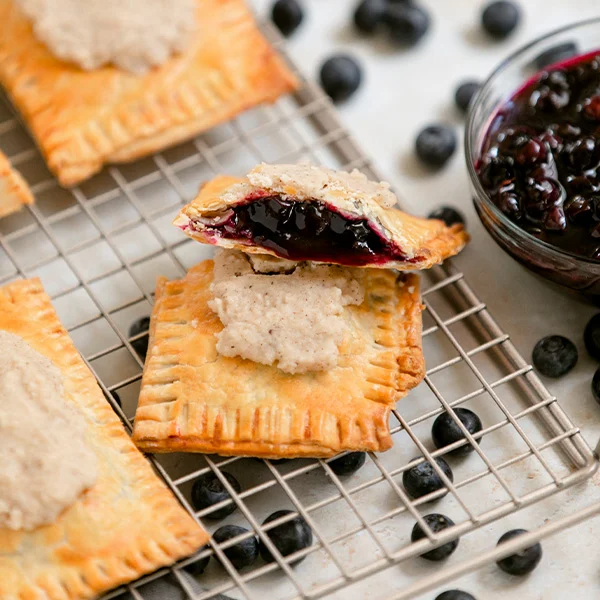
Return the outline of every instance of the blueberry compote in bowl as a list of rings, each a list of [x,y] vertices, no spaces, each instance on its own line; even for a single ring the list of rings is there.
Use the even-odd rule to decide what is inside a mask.
[[[596,301],[600,299],[600,18],[567,27],[536,40],[510,57],[488,79],[470,110],[465,141],[468,167],[474,192],[475,207],[483,224],[498,244],[514,258],[534,272],[551,281]],[[552,48],[563,49],[553,55],[562,58],[539,69],[540,61],[552,60]]]

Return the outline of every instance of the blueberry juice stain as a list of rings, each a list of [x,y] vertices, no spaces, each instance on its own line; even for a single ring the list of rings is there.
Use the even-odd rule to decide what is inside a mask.
[[[288,200],[279,195],[269,195],[256,198],[250,198],[232,208],[232,213],[228,219],[213,228],[215,235],[227,239],[244,240],[272,251],[280,257],[296,261],[332,262],[348,266],[360,266],[385,262],[389,260],[407,261],[406,256],[391,242],[375,231],[366,219],[337,212],[321,201],[313,200],[302,202]]]
[[[568,252],[600,261],[600,50],[549,67],[532,78],[496,113],[486,134],[477,167],[480,182],[494,204],[512,221],[539,239]]]

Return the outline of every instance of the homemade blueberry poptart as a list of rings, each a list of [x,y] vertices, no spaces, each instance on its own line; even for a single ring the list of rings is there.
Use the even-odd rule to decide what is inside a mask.
[[[208,536],[179,504],[131,441],[60,322],[38,279],[12,283],[0,289],[0,332],[5,338],[28,344],[28,353],[35,353],[63,378],[64,406],[80,418],[85,442],[97,462],[95,482],[53,521],[33,529],[11,528],[10,521],[0,528],[0,599],[5,600],[81,600],[95,598],[102,593],[191,554],[206,543]],[[5,386],[14,386],[13,397],[3,397],[2,402],[14,404],[14,395],[30,389],[35,383],[30,379],[19,384],[16,371],[6,371],[10,357],[4,355],[0,370]],[[0,521],[5,523],[7,488],[19,484],[5,467],[0,498]],[[57,479],[67,470],[64,464],[53,464],[54,454],[38,458],[46,461]],[[10,417],[5,410],[0,428],[4,435],[12,435]],[[2,460],[16,462],[20,455],[9,448]],[[55,500],[49,494],[37,493],[43,505]],[[51,380],[40,387],[40,394],[50,394]],[[35,470],[37,461],[32,457],[28,467]],[[23,491],[31,498],[34,491],[31,487]],[[37,443],[41,444],[48,434],[44,431]],[[48,415],[48,425],[57,417]],[[45,395],[35,405],[43,404]]]
[[[260,32],[244,0],[197,0],[197,29],[186,49],[141,76],[110,65],[87,71],[55,57],[45,45],[36,38],[31,22],[12,0],[0,0],[0,82],[23,117],[46,159],[49,167],[62,185],[71,186],[91,176],[107,163],[127,162],[190,138],[258,104],[272,102],[281,95],[296,88],[296,79]],[[43,3],[37,3],[42,11]]]
[[[140,397],[135,419],[133,439],[140,449],[151,452],[183,451],[279,458],[332,456],[346,450],[383,451],[392,446],[388,423],[390,408],[425,376],[421,343],[421,309],[418,276],[388,270],[285,264],[280,269],[268,260],[253,264],[245,254],[224,250],[214,261],[208,260],[194,266],[182,280],[170,281],[162,278],[158,281]],[[341,301],[338,312],[331,307]],[[338,332],[337,345],[331,343]]]
[[[26,204],[31,204],[34,200],[31,192],[27,184],[19,173],[13,169],[4,154],[0,151],[0,218],[19,210]]]
[[[305,164],[287,165],[260,164],[244,178],[220,176],[207,183],[193,201],[183,208],[174,222],[188,236],[198,241],[257,254],[267,254],[295,261],[309,261],[352,266],[417,270],[426,269],[456,254],[465,246],[469,238],[462,225],[446,226],[442,221],[411,216],[395,208],[396,198],[387,184],[370,181],[358,171],[348,173]]]

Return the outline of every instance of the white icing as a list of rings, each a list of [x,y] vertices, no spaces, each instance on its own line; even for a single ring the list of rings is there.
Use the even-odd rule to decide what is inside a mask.
[[[348,326],[343,314],[345,306],[362,304],[365,294],[363,286],[351,276],[351,270],[340,267],[300,264],[289,274],[264,275],[255,273],[246,255],[235,251],[220,251],[215,258],[214,280],[211,286],[213,297],[209,305],[218,315],[225,328],[218,334],[217,351],[224,356],[240,356],[258,363],[273,365],[288,373],[328,370],[337,366],[339,347],[348,333]]]
[[[109,63],[137,74],[143,74],[153,67],[162,64],[174,53],[183,51],[191,41],[196,25],[197,0],[14,0],[32,21],[36,37],[45,44],[57,58],[74,63],[86,70],[94,70]]]
[[[83,415],[64,399],[63,378],[59,369],[46,357],[39,353],[18,336],[0,330],[0,457],[0,528],[32,530],[42,525],[53,523],[62,512],[73,504],[84,490],[94,485],[98,476],[97,456],[85,441],[86,425]]]

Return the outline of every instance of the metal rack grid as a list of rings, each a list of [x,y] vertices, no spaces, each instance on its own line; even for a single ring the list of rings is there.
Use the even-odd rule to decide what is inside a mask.
[[[224,593],[247,599],[268,597],[302,599],[336,597],[336,590],[360,598],[367,584],[372,591],[381,588],[381,598],[410,598],[599,511],[597,505],[550,523],[500,549],[473,550],[461,556],[461,545],[448,568],[426,569],[417,555],[458,536],[475,536],[486,525],[587,479],[597,468],[595,457],[579,432],[517,351],[455,266],[449,262],[422,276],[425,309],[423,339],[428,368],[425,382],[394,409],[391,427],[395,448],[381,455],[371,454],[364,468],[350,478],[337,477],[324,460],[269,461],[194,455],[164,455],[151,460],[182,504],[212,532],[216,527],[209,514],[231,501],[195,513],[189,502],[191,481],[212,470],[230,493],[238,509],[227,521],[247,525],[253,532],[209,549],[126,587],[126,593],[137,600],[156,598],[158,580],[180,590],[180,596],[203,600]],[[58,187],[7,100],[0,108],[0,146],[31,183],[38,203],[0,222],[0,285],[19,277],[41,276],[60,315],[113,406],[130,429],[144,360],[136,352],[146,335],[128,336],[128,326],[134,318],[149,314],[155,274],[177,277],[206,255],[207,250],[180,235],[169,223],[178,208],[192,197],[200,183],[218,172],[244,172],[258,161],[281,162],[305,159],[343,169],[359,168],[373,179],[381,178],[337,118],[326,96],[308,82],[295,96],[252,111],[192,141],[131,165],[111,168],[69,192]],[[298,514],[302,515],[314,530],[314,546],[284,559],[270,546],[277,561],[237,573],[222,551],[251,534],[270,544],[266,531]],[[429,433],[434,418],[445,411],[450,412],[475,450],[461,462],[448,458],[456,477],[450,481],[433,461],[462,443],[434,452]],[[405,493],[400,478],[420,454],[432,464],[448,488],[413,501]],[[411,544],[410,528],[429,512],[444,512],[456,522],[454,528],[434,535],[426,526],[427,538]],[[483,418],[484,430],[472,437],[452,411],[459,406],[470,406]],[[214,553],[225,569],[212,560],[204,575],[192,579],[185,569]],[[260,523],[271,511],[268,507],[292,509],[293,513],[263,528]],[[243,492],[236,493],[222,473],[234,472],[243,483]],[[276,46],[281,44],[277,34],[267,23],[264,30]],[[393,567],[397,588],[381,579]],[[106,594],[107,599],[121,596],[125,588]],[[298,566],[290,564],[301,557],[306,559]]]

